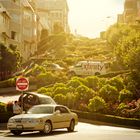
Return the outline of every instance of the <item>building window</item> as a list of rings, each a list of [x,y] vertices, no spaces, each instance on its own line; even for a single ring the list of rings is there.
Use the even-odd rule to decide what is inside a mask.
[[[11,32],[11,39],[15,40],[16,38],[16,32],[12,31]]]

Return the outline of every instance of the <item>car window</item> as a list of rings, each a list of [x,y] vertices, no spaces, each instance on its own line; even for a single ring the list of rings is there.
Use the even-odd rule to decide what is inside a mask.
[[[59,106],[61,107],[57,107],[56,106],[55,111],[57,110],[60,110],[60,113],[69,113],[68,109],[64,107]]]
[[[30,109],[29,110],[27,113],[30,114],[53,114],[54,110],[53,111],[54,108],[50,106],[45,107],[47,106],[35,106]]]

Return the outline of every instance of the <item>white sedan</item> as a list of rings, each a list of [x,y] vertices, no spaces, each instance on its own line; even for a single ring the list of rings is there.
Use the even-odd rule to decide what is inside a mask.
[[[69,132],[70,132],[74,131],[75,125],[78,124],[78,115],[70,111],[67,107],[60,105],[35,105],[37,106],[33,106],[26,114],[17,115],[10,118],[8,122],[7,127],[14,135],[19,135],[23,132],[34,131],[39,131],[44,133],[47,134],[52,133],[50,132],[54,129],[64,128],[67,128]]]

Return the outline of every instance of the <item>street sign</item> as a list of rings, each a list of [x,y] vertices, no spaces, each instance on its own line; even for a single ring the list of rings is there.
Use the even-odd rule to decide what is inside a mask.
[[[16,84],[16,90],[20,91],[24,91],[28,90],[29,86],[29,82],[28,78],[23,77],[19,77],[18,79],[17,77]]]

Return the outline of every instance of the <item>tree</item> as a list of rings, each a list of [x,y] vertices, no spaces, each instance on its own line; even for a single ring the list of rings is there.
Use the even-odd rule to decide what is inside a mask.
[[[21,61],[21,54],[20,56],[19,50],[18,52],[16,46],[12,45],[8,46],[10,47],[5,46],[2,44],[0,44],[0,72],[5,73],[10,72],[10,73],[14,72],[20,67]],[[3,77],[2,75],[2,80],[6,79],[5,78],[5,76]]]

